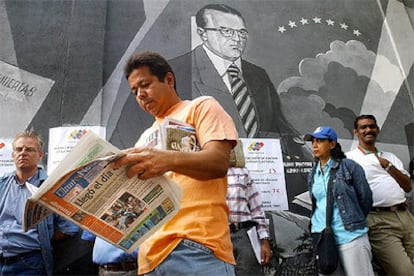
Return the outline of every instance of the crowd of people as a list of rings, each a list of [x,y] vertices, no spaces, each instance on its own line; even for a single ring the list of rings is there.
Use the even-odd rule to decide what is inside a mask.
[[[99,275],[109,275],[122,271],[131,275],[138,273],[144,275],[182,275],[216,273],[220,275],[262,275],[261,266],[268,264],[272,256],[269,240],[271,230],[261,206],[260,196],[254,185],[246,168],[230,167],[229,156],[232,149],[238,141],[234,124],[231,118],[213,97],[199,97],[193,100],[181,100],[175,89],[175,76],[168,62],[156,52],[144,52],[131,56],[125,68],[125,74],[138,104],[142,109],[154,116],[154,124],[142,134],[135,147],[125,150],[125,156],[113,162],[113,168],[129,164],[128,177],[147,179],[164,174],[174,179],[183,190],[180,210],[177,215],[143,243],[138,250],[129,254],[86,231],[82,233],[82,238],[93,243],[93,262],[99,265]],[[377,148],[375,142],[380,130],[374,115],[361,115],[355,119],[354,132],[360,143],[357,148],[345,154],[342,150],[336,133],[331,127],[323,126],[304,136],[305,141],[310,141],[316,163],[308,178],[309,190],[312,200],[311,233],[316,235],[325,229],[328,188],[332,184],[333,210],[331,226],[334,232],[340,259],[336,274],[355,275],[373,275],[372,255],[388,275],[410,275],[414,270],[414,219],[408,210],[405,194],[411,190],[409,175],[399,158],[389,152],[384,152]],[[2,236],[0,243],[0,267],[2,275],[17,275],[22,274],[51,275],[53,270],[51,240],[78,233],[78,227],[56,215],[51,216],[32,230],[24,233],[21,227],[23,206],[35,187],[39,186],[46,178],[46,173],[39,166],[43,154],[41,138],[33,132],[25,131],[16,135],[13,144],[13,157],[16,169],[12,174],[1,178],[0,225]],[[200,151],[171,151],[147,147],[148,137],[154,137],[153,132],[158,130],[167,116],[195,126]],[[257,262],[245,232],[255,226],[261,243],[261,262]],[[130,206],[133,200],[129,197],[124,204]]]
[[[130,57],[124,69],[125,76],[139,107],[154,117],[154,122],[140,137],[134,147],[125,150],[125,155],[111,164],[114,169],[128,164],[128,178],[137,177],[143,180],[164,175],[174,180],[182,189],[181,207],[176,215],[140,245],[139,250],[127,253],[86,231],[81,236],[93,246],[92,261],[98,265],[100,275],[253,275],[263,275],[262,267],[269,264],[273,254],[269,239],[271,230],[262,206],[259,194],[246,168],[231,167],[229,160],[230,152],[237,145],[240,129],[246,136],[257,135],[261,127],[273,122],[262,123],[253,119],[261,110],[257,105],[245,106],[248,111],[236,108],[239,119],[237,125],[216,98],[202,93],[191,99],[182,99],[176,89],[177,81],[173,69],[163,56],[154,52],[141,52]],[[346,153],[342,151],[335,130],[327,126],[318,127],[315,131],[304,136],[305,141],[310,141],[315,165],[308,178],[309,191],[312,201],[311,232],[316,238],[326,228],[329,187],[332,187],[332,215],[330,219],[339,255],[339,265],[334,275],[374,275],[373,258],[388,275],[412,275],[414,271],[414,219],[407,206],[406,193],[412,190],[409,175],[398,157],[377,147],[375,142],[380,130],[374,115],[361,115],[356,118],[353,131],[359,142],[358,147]],[[13,157],[16,169],[13,173],[0,179],[0,275],[53,275],[52,241],[76,234],[81,230],[73,224],[56,215],[50,216],[34,229],[25,232],[21,229],[23,208],[28,197],[47,177],[45,171],[39,167],[43,154],[41,138],[33,132],[25,131],[16,135],[13,141]],[[194,51],[204,53],[206,59],[217,53],[208,41],[214,36],[222,36],[243,41],[247,33],[241,15],[223,5],[217,11],[215,6],[207,6],[199,12],[198,31],[205,44]],[[200,151],[173,151],[149,146],[154,144],[151,139],[167,117],[181,121],[194,127]],[[260,262],[257,261],[247,236],[247,230],[256,227],[260,244]],[[234,82],[244,89],[244,85],[226,69],[228,89],[232,94]],[[121,206],[124,213],[133,205],[137,214],[142,211],[130,197]],[[246,66],[238,55],[226,66]],[[246,102],[254,101],[249,93],[239,91]],[[281,121],[278,131],[288,126],[281,115],[275,117]],[[213,25],[221,19],[230,26]],[[221,13],[231,13],[230,19],[224,20]],[[278,105],[278,98],[270,101]],[[414,173],[410,164],[411,178]]]

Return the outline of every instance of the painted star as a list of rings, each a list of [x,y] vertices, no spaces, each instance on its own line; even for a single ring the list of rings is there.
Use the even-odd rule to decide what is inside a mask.
[[[315,17],[311,19],[313,20],[315,24],[320,24],[321,22],[321,18],[315,16]]]
[[[347,30],[349,26],[347,24],[343,23],[341,23],[340,26],[342,29]]]
[[[302,17],[300,21],[302,25],[309,24],[308,19],[306,19]]]
[[[326,21],[326,22],[328,26],[333,26],[335,22],[333,20],[329,19],[327,20]]]
[[[289,20],[289,21],[288,25],[292,28],[297,27],[296,22],[294,21]]]
[[[283,34],[286,30],[287,29],[283,26],[279,26],[278,28],[279,29],[277,30]]]
[[[358,37],[363,34],[358,30],[353,30],[353,34],[357,36]]]

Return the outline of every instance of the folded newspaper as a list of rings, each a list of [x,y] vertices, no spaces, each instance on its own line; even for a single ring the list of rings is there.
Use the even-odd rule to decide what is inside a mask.
[[[199,151],[201,148],[197,140],[197,136],[194,127],[178,120],[167,117],[164,122],[161,129],[161,145],[163,149],[180,151],[184,152],[188,152]],[[242,141],[238,139],[238,144],[233,148],[230,154],[230,166],[235,167],[245,167],[245,160],[243,150]]]
[[[127,178],[127,165],[117,169],[111,169],[110,162],[117,158],[121,157],[124,153],[91,131],[84,135],[74,148],[56,168],[41,186],[26,203],[23,221],[23,227],[25,231],[34,226],[47,216],[54,212],[64,217],[70,221],[122,249],[130,253],[139,246],[142,242],[163,225],[178,212],[180,206],[181,188],[174,182],[164,176],[141,180],[137,177]]]

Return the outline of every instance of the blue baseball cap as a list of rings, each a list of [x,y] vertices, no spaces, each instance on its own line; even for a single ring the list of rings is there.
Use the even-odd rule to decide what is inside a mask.
[[[337,142],[337,135],[335,131],[331,128],[326,126],[319,126],[321,127],[317,127],[313,133],[306,134],[304,137],[304,140],[307,141],[312,141],[313,138],[322,139],[328,139]]]

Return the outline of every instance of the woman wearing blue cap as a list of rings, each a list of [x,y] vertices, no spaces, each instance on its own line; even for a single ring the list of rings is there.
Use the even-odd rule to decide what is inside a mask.
[[[372,193],[368,184],[362,167],[355,162],[346,158],[337,139],[337,135],[333,129],[325,126],[320,126],[312,133],[305,135],[305,141],[312,141],[312,150],[316,163],[308,177],[308,185],[312,202],[311,230],[314,243],[314,249],[317,253],[318,241],[320,245],[321,234],[327,226],[327,221],[334,235],[334,239],[339,257],[339,264],[337,269],[332,272],[319,271],[320,274],[353,275],[374,275],[371,260],[371,249],[367,235],[368,229],[366,221],[366,217],[372,206]],[[329,259],[321,253],[318,261],[319,267]],[[332,211],[327,214],[327,203],[331,201]],[[327,197],[329,190],[332,196]]]

